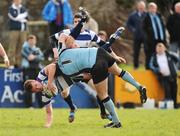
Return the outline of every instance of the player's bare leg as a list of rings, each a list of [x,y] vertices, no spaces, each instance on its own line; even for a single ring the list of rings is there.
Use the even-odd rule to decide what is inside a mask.
[[[106,112],[105,108],[102,102],[98,96],[97,94],[96,98],[100,109],[100,115],[102,119],[107,119],[111,121],[112,119],[111,115],[107,113]],[[89,80],[88,84],[94,91],[95,89],[95,88],[92,78],[91,80]]]
[[[95,87],[97,91],[97,93],[99,97],[103,103],[105,107],[109,113],[112,117],[112,122],[107,124],[108,125],[103,126],[106,128],[120,128],[121,126],[120,120],[119,119],[115,110],[115,107],[113,102],[109,96],[108,97],[107,84],[107,77],[106,79],[96,84],[95,83]]]
[[[68,119],[69,123],[72,123],[74,121],[75,117],[75,112],[77,109],[76,105],[74,104],[73,103],[73,102],[69,93],[70,92],[70,88],[66,88],[68,89],[64,89],[61,93],[61,95],[64,99],[70,108],[70,111]]]

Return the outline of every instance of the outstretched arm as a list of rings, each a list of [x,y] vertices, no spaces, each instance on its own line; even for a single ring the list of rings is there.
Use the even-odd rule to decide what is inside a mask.
[[[73,28],[69,35],[70,36],[68,36],[63,33],[61,33],[58,39],[58,43],[54,42],[56,40],[55,36],[50,37],[51,43],[53,50],[55,60],[57,60],[59,55],[57,47],[58,48],[60,48],[55,46],[57,45],[62,47],[62,44],[65,44],[66,46],[66,48],[73,48],[75,47],[73,41],[74,43],[74,41],[79,35],[83,26],[84,22],[86,22],[87,18],[88,17],[84,16],[83,17],[79,23]]]
[[[53,64],[50,64],[47,66],[45,70],[46,70],[46,74],[48,75],[48,88],[51,92],[55,94],[55,93],[57,89],[53,82],[54,80],[54,78],[56,70],[56,64],[52,63]]]
[[[0,57],[1,55],[4,59],[4,60],[6,67],[10,67],[8,66],[10,65],[8,57],[1,43],[0,44]]]
[[[53,120],[53,110],[52,105],[50,102],[49,104],[45,106],[46,114],[46,120],[45,127],[47,128],[51,127]]]

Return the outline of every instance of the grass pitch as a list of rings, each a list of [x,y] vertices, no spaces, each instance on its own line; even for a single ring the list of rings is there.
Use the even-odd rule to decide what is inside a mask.
[[[156,110],[158,109],[153,110],[133,109],[129,110],[125,109],[121,109],[117,110],[123,126],[122,128],[102,128],[109,121],[100,119],[99,114],[99,109],[79,109],[76,113],[76,119],[72,124],[68,123],[68,117],[69,109],[54,109],[54,120],[53,124],[51,128],[43,128],[45,117],[45,113],[43,109],[0,109],[0,136],[179,136],[180,126],[180,110]]]

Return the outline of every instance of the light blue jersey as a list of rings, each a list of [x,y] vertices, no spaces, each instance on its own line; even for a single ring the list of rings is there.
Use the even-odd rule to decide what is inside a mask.
[[[64,74],[69,76],[73,76],[83,71],[84,70],[89,70],[93,67],[96,62],[97,50],[99,49],[95,48],[74,48],[72,49],[68,49],[62,52],[59,57],[58,62],[59,67]]]

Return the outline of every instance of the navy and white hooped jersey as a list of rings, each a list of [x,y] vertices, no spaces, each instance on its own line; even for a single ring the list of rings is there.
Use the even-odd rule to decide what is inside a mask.
[[[36,80],[42,83],[43,84],[47,85],[48,77],[45,73],[45,70],[43,69],[38,73],[38,77],[37,75]],[[55,96],[54,97],[50,97],[47,95],[46,94],[44,91],[42,91],[41,96],[41,100],[44,106],[45,105],[46,105],[50,103],[51,101]]]
[[[41,99],[42,97],[42,103],[45,105],[49,104],[53,98],[54,99],[56,96],[56,95],[65,89],[71,86],[73,83],[72,79],[63,75],[59,75],[55,77],[54,82],[58,90],[57,90],[58,92],[55,96],[51,97],[48,96],[45,92],[46,91],[42,91],[42,92],[41,95],[42,93]],[[47,85],[48,79],[48,77],[45,72],[45,69],[42,69],[39,73],[37,77],[36,76],[36,80],[40,82],[45,85]]]
[[[99,43],[101,41],[100,37],[97,36],[96,33],[90,30],[83,30],[85,31],[81,32],[75,41],[76,44],[81,47],[89,47],[91,46],[90,43],[93,42]],[[58,38],[61,33],[65,33],[65,34],[69,35],[71,31],[70,29],[66,29],[60,32],[55,34],[55,37],[58,41]],[[66,47],[64,46],[61,48],[63,49]]]
[[[45,68],[41,69],[40,73],[39,71],[37,78],[36,76],[36,80],[44,84],[44,83],[47,84],[48,78],[48,77],[45,73],[45,69],[43,69]]]
[[[95,48],[74,48],[72,49],[67,49],[62,52],[61,53],[59,57],[58,62],[59,67],[64,74],[68,76],[75,76],[82,72],[90,72],[90,71],[96,62],[97,50],[99,49]]]

